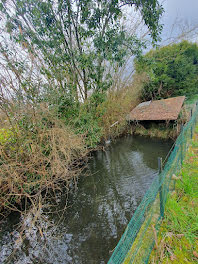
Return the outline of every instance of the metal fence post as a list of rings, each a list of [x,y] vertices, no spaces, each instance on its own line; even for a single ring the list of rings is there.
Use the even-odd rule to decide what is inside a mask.
[[[164,210],[163,191],[162,176],[162,158],[160,157],[158,157],[158,164],[159,178],[159,182],[160,188],[159,188],[160,204],[160,215],[163,219],[164,215]]]

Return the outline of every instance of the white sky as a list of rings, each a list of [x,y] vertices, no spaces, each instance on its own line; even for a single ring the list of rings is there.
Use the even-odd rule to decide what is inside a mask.
[[[174,21],[174,18],[177,17],[184,19],[190,22],[191,23],[195,22],[198,23],[198,17],[197,13],[198,9],[198,0],[164,0],[166,1],[162,1],[165,9],[165,20],[168,24]]]
[[[161,0],[159,1],[163,4],[165,11],[162,20],[163,25],[164,23],[164,27],[162,35],[162,39],[165,39],[171,35],[172,29],[173,24],[177,24],[177,27],[181,29],[183,27],[187,28],[191,28],[196,25],[198,25],[198,0]],[[176,34],[176,30],[174,28],[174,34]]]

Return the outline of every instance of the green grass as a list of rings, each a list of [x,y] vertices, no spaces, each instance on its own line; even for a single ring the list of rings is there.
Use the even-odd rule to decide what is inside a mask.
[[[197,126],[195,135],[182,168],[181,175],[181,180],[177,180],[175,192],[169,195],[166,205],[165,216],[158,234],[158,247],[155,246],[150,258],[150,263],[198,263],[198,128]]]
[[[185,102],[185,104],[189,105],[190,104],[195,104],[198,100],[198,94],[194,94],[196,95],[193,95],[189,97],[188,96]]]

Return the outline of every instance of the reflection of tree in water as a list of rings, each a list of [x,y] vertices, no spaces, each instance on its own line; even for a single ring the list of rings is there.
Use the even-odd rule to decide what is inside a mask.
[[[152,139],[144,137],[135,137],[135,141],[134,139],[132,146],[131,144],[131,149],[132,151],[136,151],[142,153],[144,163],[149,167],[153,169],[157,169],[157,158],[160,157],[165,158],[171,147],[172,146],[170,145],[174,143],[170,141],[160,141],[156,139]]]
[[[78,200],[80,199],[78,206],[80,207],[72,209],[78,209],[82,219],[78,223],[78,227],[80,227],[80,233],[85,235],[84,229],[85,230],[89,229],[88,236],[81,244],[80,248],[90,247],[90,243],[97,251],[93,249],[92,253],[98,254],[97,258],[101,257],[101,249],[98,251],[98,246],[103,240],[101,247],[103,250],[102,254],[108,258],[109,254],[109,249],[112,249],[120,237],[130,218],[128,211],[125,204],[125,195],[121,194],[119,188],[119,179],[120,179],[122,170],[118,170],[120,166],[126,166],[126,157],[118,152],[116,158],[112,158],[112,151],[100,152],[97,157],[90,163],[90,171],[99,171],[91,177],[87,177],[83,182],[83,186],[79,192],[86,193],[86,209],[81,203],[82,199],[80,194]],[[90,198],[95,199],[94,203],[89,203]],[[95,223],[95,229],[91,224]],[[83,225],[80,224],[83,218]],[[120,162],[115,161],[119,158]],[[88,223],[87,221],[86,214],[88,217]],[[91,217],[89,216],[91,211]]]

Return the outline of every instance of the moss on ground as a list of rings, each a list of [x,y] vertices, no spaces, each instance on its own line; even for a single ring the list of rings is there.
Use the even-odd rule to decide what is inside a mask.
[[[170,193],[167,202],[165,212],[165,216],[159,231],[158,240],[151,255],[149,263],[163,263],[161,264],[170,263],[198,263],[198,127],[197,125],[194,138],[190,147],[181,172],[181,179],[176,182],[175,192]]]

